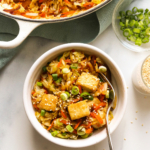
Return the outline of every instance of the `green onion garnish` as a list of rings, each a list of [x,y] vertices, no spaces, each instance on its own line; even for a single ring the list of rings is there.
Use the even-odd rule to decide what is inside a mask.
[[[41,116],[44,116],[46,112],[45,110],[41,110]]]
[[[66,128],[71,134],[74,130],[71,125],[67,125]]]
[[[75,95],[77,95],[79,92],[79,88],[77,86],[73,86],[72,90],[72,94]]]
[[[67,94],[68,98],[70,97],[70,93],[66,91],[65,93]]]
[[[55,137],[56,137],[56,135],[60,132],[56,130],[56,131],[51,132],[51,135]]]
[[[57,78],[59,79],[55,81],[58,85],[62,80],[62,78]]]
[[[66,74],[70,72],[71,71],[67,68],[63,68],[62,71],[65,75]]]
[[[70,68],[71,66],[71,69],[77,69],[78,68],[78,64],[71,64]]]
[[[45,74],[47,71],[46,67],[45,65],[42,69]]]
[[[53,79],[54,81],[58,80],[58,74],[52,74]]]
[[[41,86],[44,85],[40,82],[37,82],[37,86],[43,87]]]
[[[60,96],[63,101],[64,99],[64,101],[68,99],[68,97],[66,93],[61,93]]]

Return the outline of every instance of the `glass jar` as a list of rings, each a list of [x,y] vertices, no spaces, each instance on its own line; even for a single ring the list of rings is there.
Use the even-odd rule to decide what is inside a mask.
[[[136,89],[136,90],[145,95],[150,95],[150,86],[146,83],[146,79],[145,81],[143,74],[144,76],[144,72],[143,71],[145,67],[146,61],[147,63],[148,58],[150,58],[150,54],[147,58],[139,62],[135,68],[133,72],[132,77],[133,84]],[[148,68],[146,69],[150,70],[150,66],[150,62],[149,61],[149,66],[147,66]],[[150,80],[148,83],[150,84]],[[145,71],[146,73],[146,70]]]

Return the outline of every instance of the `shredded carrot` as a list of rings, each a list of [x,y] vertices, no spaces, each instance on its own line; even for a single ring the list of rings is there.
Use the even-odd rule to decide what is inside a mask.
[[[100,116],[93,112],[91,112],[90,115],[98,120],[101,125],[103,122],[102,118]]]
[[[78,85],[79,90],[80,94],[82,93],[82,89],[80,85]]]
[[[78,123],[75,125],[74,129],[77,129],[80,124],[82,121],[82,119],[79,119]]]
[[[82,124],[81,126],[85,127],[86,129],[91,127],[91,123],[87,124],[89,125]]]
[[[88,134],[92,133],[93,129],[94,128],[90,128],[86,130],[87,135]]]
[[[68,15],[72,15],[76,12],[74,11],[68,11],[70,12],[66,12],[62,13],[61,17],[67,17]]]
[[[71,60],[70,59],[66,59],[65,62],[67,63],[71,63]]]
[[[68,118],[67,117],[63,111],[61,109],[61,114],[64,118]]]
[[[53,120],[53,121],[47,130],[49,131],[53,126],[55,120]]]
[[[96,64],[96,60],[94,60],[94,64]]]
[[[67,0],[63,0],[68,4],[69,4],[71,3]]]
[[[32,96],[35,92],[36,91],[32,91],[31,95],[32,93]]]
[[[70,124],[69,123],[68,121],[61,119],[59,121],[66,125]]]
[[[60,61],[57,66],[59,68],[61,64],[62,60],[61,58]]]
[[[33,106],[35,109],[39,110],[39,109],[36,104],[33,104]]]
[[[40,17],[46,17],[46,13],[42,13],[38,15],[42,16]]]
[[[82,99],[84,98],[80,97],[80,101],[84,100]]]
[[[41,3],[45,0],[39,0],[39,3]]]
[[[101,107],[105,107],[107,105],[105,104],[107,103],[103,102],[98,105],[94,105],[94,110],[96,111]]]
[[[46,89],[44,93],[47,94],[48,94],[48,91]]]
[[[83,5],[86,9],[92,8],[90,7],[93,7],[94,3],[92,2],[88,2]]]

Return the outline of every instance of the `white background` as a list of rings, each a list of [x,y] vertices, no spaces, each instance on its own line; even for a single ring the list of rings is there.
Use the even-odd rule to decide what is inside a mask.
[[[69,150],[72,148],[67,148],[56,145],[48,141],[38,134],[31,125],[26,115],[24,110],[22,94],[24,81],[28,71],[37,58],[45,52],[50,49],[54,47],[64,43],[59,43],[49,40],[43,38],[33,37],[29,37],[25,45],[16,56],[5,68],[0,71],[0,150],[61,150]],[[96,46],[101,49],[111,56],[115,61],[118,65],[122,71],[125,78],[128,89],[128,102],[125,114],[120,124],[117,128],[112,135],[114,150],[150,150],[150,97],[146,97],[140,94],[133,88],[131,76],[134,68],[139,61],[150,55],[150,52],[138,53],[133,52],[128,50],[122,46],[116,37],[112,29],[112,25],[94,41],[89,44]],[[81,148],[80,150],[108,150],[107,138],[105,140],[93,146],[85,148]],[[138,111],[138,113],[135,112]],[[137,120],[134,119],[137,118]]]

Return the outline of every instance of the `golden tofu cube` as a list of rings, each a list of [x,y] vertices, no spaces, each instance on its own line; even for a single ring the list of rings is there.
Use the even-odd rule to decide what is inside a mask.
[[[58,100],[57,96],[55,96],[51,94],[44,94],[42,97],[42,98],[41,102],[37,105],[38,108],[43,109],[49,111],[55,111]]]
[[[82,86],[82,88],[83,88],[88,91],[92,92],[96,91],[97,88],[99,83],[99,79],[95,76],[88,73],[83,72],[79,78],[78,79],[76,84]]]
[[[91,106],[92,108],[93,104],[97,104],[97,105],[101,103],[99,99],[97,97],[93,97],[95,98],[91,101],[88,101],[87,103],[90,108]]]
[[[82,101],[74,104],[69,105],[68,108],[69,113],[72,121],[73,120],[79,119],[83,117],[91,115],[90,114],[89,107],[86,101]]]

